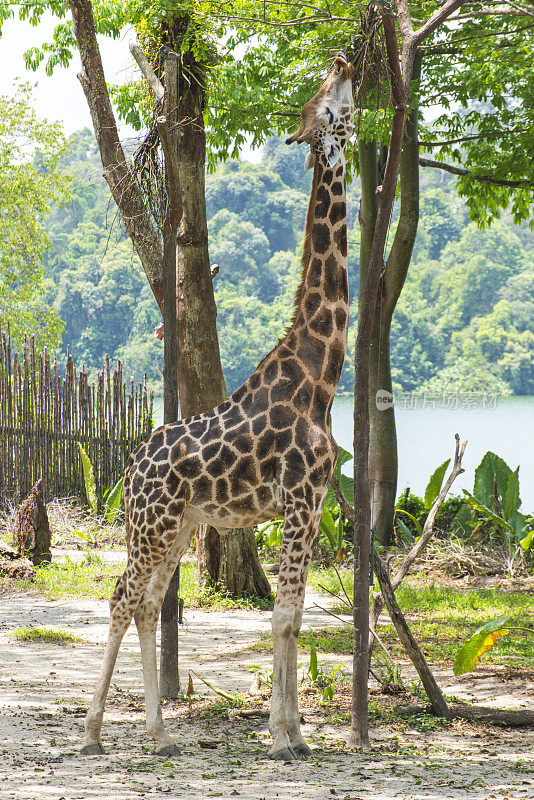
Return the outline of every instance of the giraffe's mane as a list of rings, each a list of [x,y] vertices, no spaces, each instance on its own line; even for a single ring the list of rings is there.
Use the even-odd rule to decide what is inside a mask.
[[[305,288],[305,282],[311,254],[311,230],[317,191],[319,167],[319,159],[317,159],[314,168],[312,184],[306,217],[303,245],[301,260],[301,278],[294,297],[293,306],[293,313],[290,321],[274,347],[265,355],[259,363],[254,371],[255,373],[267,360],[272,354],[285,340],[295,324],[300,308]]]

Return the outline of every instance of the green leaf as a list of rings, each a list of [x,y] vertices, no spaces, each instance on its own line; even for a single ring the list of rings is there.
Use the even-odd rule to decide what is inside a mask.
[[[96,484],[93,467],[89,458],[85,452],[81,443],[78,443],[81,455],[84,479],[85,488],[89,507],[92,515],[96,516],[98,513],[98,504],[96,490]]]
[[[324,687],[323,692],[323,699],[325,702],[329,702],[333,700],[334,694],[334,689],[333,684],[329,683]]]
[[[341,467],[353,458],[352,454],[340,446],[339,447],[339,453],[335,469],[334,471],[339,470],[339,474],[341,474]]]
[[[338,548],[337,533],[336,526],[330,511],[326,508],[324,508],[320,526],[322,532],[327,538],[332,550],[336,551]]]
[[[404,514],[410,518],[414,524],[417,530],[418,536],[421,536],[423,532],[422,528],[419,522],[412,514],[407,511],[403,509],[398,509],[398,507],[395,511],[396,514]]]
[[[453,671],[456,676],[466,673],[475,669],[478,661],[482,655],[494,645],[498,638],[506,635],[510,632],[506,627],[512,619],[508,616],[502,616],[487,623],[483,626],[477,629],[467,642],[458,650],[453,667]]]
[[[425,508],[430,509],[438,496],[441,489],[445,474],[450,462],[450,458],[449,458],[435,470],[430,479],[425,490],[424,498]]]
[[[459,529],[463,533],[467,534],[471,532],[476,523],[476,519],[473,511],[467,503],[460,507],[452,521],[451,526],[451,531],[456,533]]]
[[[339,454],[334,471],[334,475],[338,480],[342,492],[346,500],[352,507],[354,504],[354,479],[345,475],[341,471],[342,466],[353,458],[351,453],[339,446]],[[329,484],[325,500],[325,507],[331,509],[338,508],[338,504],[331,486]]]
[[[396,518],[395,523],[396,528],[401,537],[402,541],[412,544],[414,543],[414,537],[411,531],[405,523],[400,518]]]
[[[505,494],[503,500],[503,515],[507,520],[511,520],[512,517],[522,504],[519,495],[519,477],[518,479],[519,466],[517,468],[509,477]]]
[[[514,529],[512,525],[503,518],[495,513],[465,489],[463,491],[466,496],[469,497],[471,503],[475,508],[500,527],[506,530],[514,531]]]
[[[534,543],[534,528],[528,532],[526,536],[523,539],[519,541],[520,546],[526,551],[530,550]]]
[[[508,482],[512,472],[504,460],[489,450],[484,456],[480,464],[475,471],[473,494],[482,504],[493,509],[494,497],[494,481],[496,480],[498,493],[500,498],[504,498],[506,493]]]
[[[111,489],[106,494],[104,500],[104,515],[108,523],[112,525],[115,524],[118,515],[120,511],[123,499],[124,483],[124,479],[122,476]]]

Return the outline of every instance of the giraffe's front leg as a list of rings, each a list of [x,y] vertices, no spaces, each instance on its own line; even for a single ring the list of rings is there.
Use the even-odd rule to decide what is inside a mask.
[[[269,728],[273,741],[272,745],[269,751],[269,757],[276,760],[288,761],[294,759],[294,755],[289,748],[289,740],[287,730],[286,707],[286,690],[288,645],[293,623],[294,613],[293,609],[285,604],[278,591],[272,617],[273,655],[273,671],[271,709],[269,720]]]
[[[295,614],[291,632],[288,642],[287,671],[286,680],[286,718],[290,749],[298,758],[306,758],[313,754],[302,735],[300,728],[300,714],[298,704],[297,656],[298,638],[302,620],[302,607],[304,599],[304,585],[301,597],[299,597],[300,607]]]
[[[300,732],[297,689],[297,640],[301,622],[305,585],[314,537],[314,525],[310,526],[307,512],[301,508],[286,511],[281,552],[281,561],[275,605],[272,618],[273,638],[273,678],[272,705],[269,726],[274,741],[269,753],[271,758],[286,760],[308,755],[310,751]]]
[[[287,647],[285,712],[290,751],[298,758],[306,758],[313,754],[302,735],[300,728],[300,714],[298,704],[297,648],[302,619],[306,582],[313,544],[318,533],[321,515],[323,493],[317,500],[318,509],[308,516],[307,510],[302,509],[300,513],[286,519],[285,530],[287,535],[282,562],[281,571],[283,586],[279,581],[279,592],[289,598],[285,601],[292,606],[294,612]]]

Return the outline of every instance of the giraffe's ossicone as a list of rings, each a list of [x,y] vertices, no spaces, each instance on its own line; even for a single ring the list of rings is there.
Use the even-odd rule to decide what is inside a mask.
[[[166,756],[180,752],[164,727],[158,693],[156,657],[156,626],[167,585],[198,524],[207,523],[221,530],[253,525],[283,514],[285,521],[276,599],[272,619],[274,657],[272,703],[269,725],[273,740],[270,757],[285,760],[307,756],[311,752],[301,735],[297,695],[297,639],[301,624],[307,572],[322,513],[325,496],[338,453],[330,428],[330,411],[345,356],[348,321],[348,304],[345,151],[353,127],[352,66],[339,55],[321,89],[302,109],[302,125],[287,141],[307,142],[311,147],[305,164],[314,170],[306,223],[302,262],[302,277],[295,299],[294,316],[285,334],[248,379],[226,402],[209,412],[158,428],[130,455],[124,481],[128,564],[111,597],[109,635],[100,676],[85,723],[84,753],[103,753],[100,736],[105,701],[121,641],[133,615],[138,631],[142,656],[148,732],[155,739],[157,752]]]

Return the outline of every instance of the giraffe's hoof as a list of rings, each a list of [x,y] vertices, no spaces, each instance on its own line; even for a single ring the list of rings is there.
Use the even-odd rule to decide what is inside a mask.
[[[300,743],[302,744],[292,745],[290,748],[293,753],[294,753],[296,758],[300,759],[304,759],[308,758],[313,755],[313,752],[309,746],[305,743]]]
[[[173,742],[172,744],[165,746],[160,749],[156,750],[156,755],[166,757],[181,756],[182,755],[181,751]]]
[[[269,754],[269,758],[273,760],[277,760],[287,762],[295,760],[296,757],[290,748],[283,748]]]
[[[103,747],[101,743],[95,743],[93,744],[89,744],[82,747],[80,751],[81,755],[98,755],[107,754]]]

